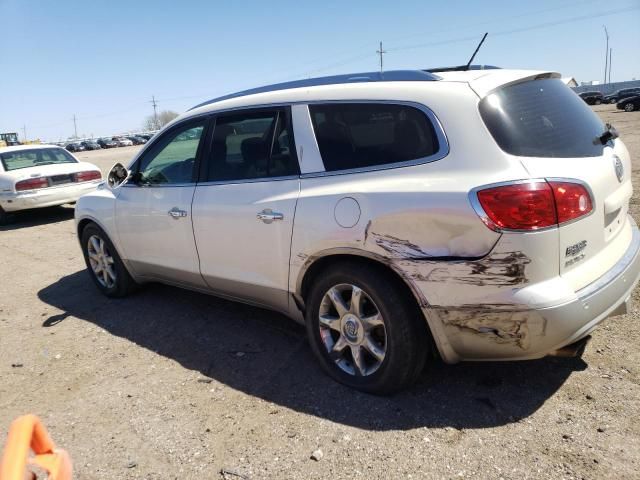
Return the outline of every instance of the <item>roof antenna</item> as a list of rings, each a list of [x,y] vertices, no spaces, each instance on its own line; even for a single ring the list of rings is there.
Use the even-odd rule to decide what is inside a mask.
[[[488,34],[488,32],[486,32],[475,50],[469,61],[463,70],[464,71],[468,71],[476,55],[486,38]]]

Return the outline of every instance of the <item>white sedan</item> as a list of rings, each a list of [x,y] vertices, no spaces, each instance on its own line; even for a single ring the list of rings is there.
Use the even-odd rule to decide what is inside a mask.
[[[0,148],[0,224],[8,221],[9,217],[8,213],[22,210],[60,205],[77,201],[83,194],[93,191],[102,180],[102,176],[98,167],[90,163],[78,161],[73,155],[64,149],[53,145],[24,145]]]

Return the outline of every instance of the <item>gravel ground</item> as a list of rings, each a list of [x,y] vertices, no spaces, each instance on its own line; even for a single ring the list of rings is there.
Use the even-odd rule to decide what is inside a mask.
[[[409,478],[616,478],[640,478],[640,371],[638,311],[607,321],[597,330],[582,359],[545,359],[532,362],[431,365],[415,387],[388,399],[365,395],[335,384],[319,371],[307,346],[303,329],[281,315],[158,284],[149,286],[130,298],[114,301],[101,297],[86,273],[74,232],[72,207],[64,207],[20,215],[16,224],[0,229],[0,431],[0,442],[12,418],[31,411],[42,418],[56,442],[71,452],[77,479],[116,479]],[[594,109],[618,128],[640,170],[640,113],[619,113],[610,105]],[[131,158],[137,147],[78,154],[107,170],[113,163]],[[632,199],[632,215],[640,222],[639,194]]]

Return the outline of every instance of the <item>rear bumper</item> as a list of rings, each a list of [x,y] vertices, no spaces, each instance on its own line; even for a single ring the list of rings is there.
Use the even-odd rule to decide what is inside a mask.
[[[631,242],[624,254],[613,267],[593,283],[577,291],[571,300],[541,308],[532,308],[522,304],[476,305],[459,308],[428,307],[424,310],[444,361],[452,363],[464,360],[488,361],[507,360],[520,360],[540,358],[585,337],[601,322],[609,317],[626,313],[630,308],[630,296],[640,277],[640,232],[634,222],[629,218],[632,230]]]
[[[37,190],[15,193],[0,194],[0,207],[7,212],[54,206],[75,202],[84,194],[94,191],[102,181],[95,181],[72,184],[69,184]]]

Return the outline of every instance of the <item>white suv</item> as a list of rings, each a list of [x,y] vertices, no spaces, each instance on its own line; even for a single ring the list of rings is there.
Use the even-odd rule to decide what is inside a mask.
[[[76,207],[77,230],[88,268],[99,289],[109,296],[125,296],[137,282],[159,281],[277,310],[307,325],[310,344],[325,370],[338,381],[367,392],[384,393],[402,388],[418,377],[428,356],[439,355],[446,363],[467,360],[519,360],[580,351],[599,321],[624,312],[640,272],[638,229],[627,212],[632,190],[629,153],[617,136],[552,72],[498,70],[450,72],[403,71],[331,77],[281,84],[223,97],[193,108],[156,135],[126,168],[117,164],[103,188],[81,198]]]

